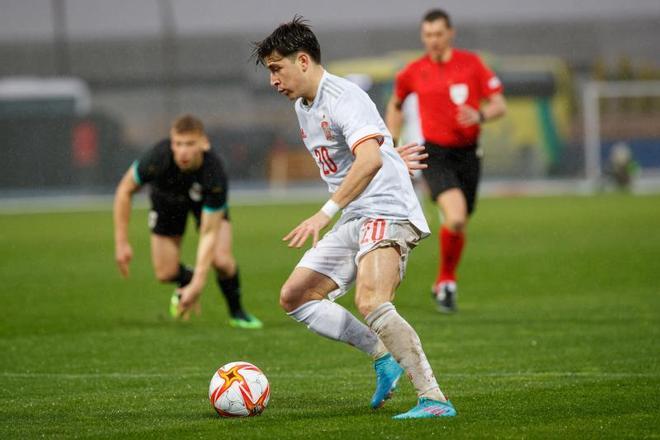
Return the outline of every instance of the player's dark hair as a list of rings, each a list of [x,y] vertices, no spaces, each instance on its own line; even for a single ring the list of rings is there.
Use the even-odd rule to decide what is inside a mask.
[[[319,42],[308,23],[301,15],[295,15],[292,21],[282,24],[273,31],[268,37],[261,41],[253,43],[253,48],[252,57],[254,57],[257,64],[265,65],[265,59],[272,54],[276,52],[285,57],[292,55],[298,52],[305,52],[317,63],[321,63],[321,54]]]
[[[171,127],[173,131],[179,134],[190,133],[195,133],[204,135],[205,133],[204,125],[200,119],[190,114],[185,114],[175,119]]]
[[[432,9],[427,12],[424,16],[422,22],[433,22],[440,19],[444,20],[447,26],[447,28],[451,28],[452,26],[451,20],[449,14],[445,11],[441,9]]]

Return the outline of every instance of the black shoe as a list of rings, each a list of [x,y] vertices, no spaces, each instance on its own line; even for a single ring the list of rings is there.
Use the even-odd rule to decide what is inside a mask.
[[[457,288],[455,281],[444,281],[436,284],[432,290],[437,309],[439,312],[448,314],[455,313],[457,310],[456,304]]]

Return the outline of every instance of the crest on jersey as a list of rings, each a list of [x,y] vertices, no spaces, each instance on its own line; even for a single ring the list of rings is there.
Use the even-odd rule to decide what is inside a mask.
[[[189,190],[189,196],[192,201],[197,202],[201,201],[202,197],[202,187],[200,183],[196,182],[194,182],[191,186]]]
[[[332,141],[335,140],[334,136],[327,121],[323,120],[321,123],[321,127],[324,133],[326,140]]]
[[[468,98],[469,94],[469,90],[467,84],[463,83],[458,83],[450,85],[449,93],[452,102],[456,105],[461,105],[465,104]]]

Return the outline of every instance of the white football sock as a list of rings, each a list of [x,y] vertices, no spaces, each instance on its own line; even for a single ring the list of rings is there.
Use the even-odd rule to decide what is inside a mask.
[[[376,359],[386,354],[387,350],[376,334],[342,306],[331,301],[326,299],[310,301],[287,314],[299,322],[305,323],[309,329],[318,334],[333,340],[342,341],[352,345]]]
[[[379,337],[396,360],[405,369],[413,384],[419,397],[426,397],[434,400],[447,401],[440,389],[424,352],[419,338],[415,331],[398,313],[392,303],[387,302],[374,309],[366,318],[366,322]]]

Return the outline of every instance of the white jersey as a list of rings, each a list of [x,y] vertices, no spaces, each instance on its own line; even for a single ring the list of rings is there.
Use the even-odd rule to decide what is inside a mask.
[[[296,101],[295,108],[301,129],[301,135],[306,146],[319,166],[321,178],[327,183],[330,192],[334,193],[347,175],[355,159],[354,149],[367,139],[376,139],[381,146],[382,167],[364,191],[345,207],[342,215],[347,218],[356,217],[382,218],[396,220],[408,220],[426,236],[430,232],[410,179],[406,165],[394,149],[392,138],[375,105],[366,93],[355,84],[340,77],[324,72],[314,100],[310,105],[306,105],[301,97]]]

